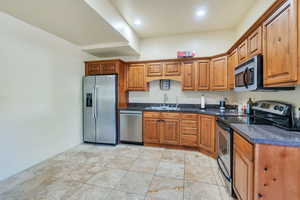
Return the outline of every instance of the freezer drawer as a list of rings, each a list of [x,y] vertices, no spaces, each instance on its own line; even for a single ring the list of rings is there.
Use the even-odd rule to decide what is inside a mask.
[[[138,111],[120,111],[120,140],[121,142],[138,143],[143,143],[143,135],[142,122],[143,124],[142,117],[142,112]]]

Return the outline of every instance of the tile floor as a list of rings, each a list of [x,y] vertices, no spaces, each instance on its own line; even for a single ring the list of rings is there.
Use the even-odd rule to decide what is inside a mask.
[[[224,187],[224,183],[219,174],[215,160],[208,157],[197,152],[173,150],[140,146],[128,145],[109,146],[82,144],[68,151],[58,155],[8,179],[0,182],[0,199],[3,200],[227,200],[231,199],[227,194]]]

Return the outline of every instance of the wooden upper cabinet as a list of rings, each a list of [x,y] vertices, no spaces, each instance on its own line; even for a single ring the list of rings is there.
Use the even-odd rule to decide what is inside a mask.
[[[193,61],[182,62],[182,80],[182,89],[185,90],[195,90],[195,66]]]
[[[215,118],[214,116],[200,115],[199,118],[199,146],[203,149],[211,153],[215,153],[216,151],[215,142],[216,144],[215,129]]]
[[[292,85],[296,83],[298,78],[297,41],[297,27],[298,23],[297,14],[297,0],[289,0],[281,6],[271,17],[264,22],[263,27],[263,43],[264,65],[264,84],[266,87],[271,86],[283,86]]]
[[[152,118],[145,118],[144,116],[143,129],[144,142],[147,143],[159,144],[160,142],[160,119]]]
[[[168,63],[164,63],[164,75],[167,76],[180,76],[181,74],[181,63],[179,62],[166,62]]]
[[[100,63],[86,63],[85,70],[85,74],[88,75],[94,75],[101,74],[100,65],[101,67]]]
[[[231,90],[232,89],[235,87],[235,74],[234,76],[235,69],[238,65],[238,55],[237,50],[235,50],[231,52],[228,56],[228,86]]]
[[[254,149],[253,145],[248,142],[236,133],[234,133],[234,139],[233,162],[233,185],[234,189],[239,200],[253,200],[254,168],[254,163],[253,159],[254,155]]]
[[[196,76],[197,74],[196,83],[196,89],[199,90],[209,90],[210,74],[210,61],[208,60],[198,60],[200,61],[196,61]]]
[[[158,76],[162,76],[163,74],[163,67],[162,63],[151,63],[146,65],[147,76],[149,77]]]
[[[180,120],[174,119],[163,119],[163,122],[160,124],[162,125],[161,130],[161,144],[179,145],[180,143]]]
[[[147,89],[147,85],[145,81],[145,65],[143,64],[132,64],[128,66],[127,71],[127,90],[140,91],[148,90]]]
[[[248,38],[248,57],[250,58],[254,56],[262,53],[262,27],[260,26],[257,30],[252,33]]]
[[[248,58],[248,43],[246,39],[245,41],[241,43],[238,47],[237,52],[238,50],[238,58],[239,64],[245,62]]]
[[[211,60],[210,67],[210,89],[213,90],[226,90],[227,88],[227,56],[222,56],[224,57],[215,58]]]
[[[110,62],[106,63],[101,63],[100,67],[101,69],[101,74],[113,74],[117,72],[117,63],[113,62],[108,63]]]

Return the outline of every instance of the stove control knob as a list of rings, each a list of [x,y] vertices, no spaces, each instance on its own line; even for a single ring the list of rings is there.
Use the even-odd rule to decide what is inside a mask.
[[[277,104],[275,107],[274,105],[274,110],[276,110],[276,111],[280,109],[280,108]]]
[[[279,108],[279,112],[280,110],[282,112],[284,109],[283,105],[282,107],[281,105]]]

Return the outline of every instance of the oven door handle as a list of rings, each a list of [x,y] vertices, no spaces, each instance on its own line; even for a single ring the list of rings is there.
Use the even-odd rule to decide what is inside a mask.
[[[221,163],[220,163],[221,161],[224,167],[224,164],[220,157],[218,155],[217,159],[217,163],[219,167],[219,168],[223,175],[226,179],[227,181],[231,182],[231,178],[227,176],[223,170],[222,166],[221,168]]]

